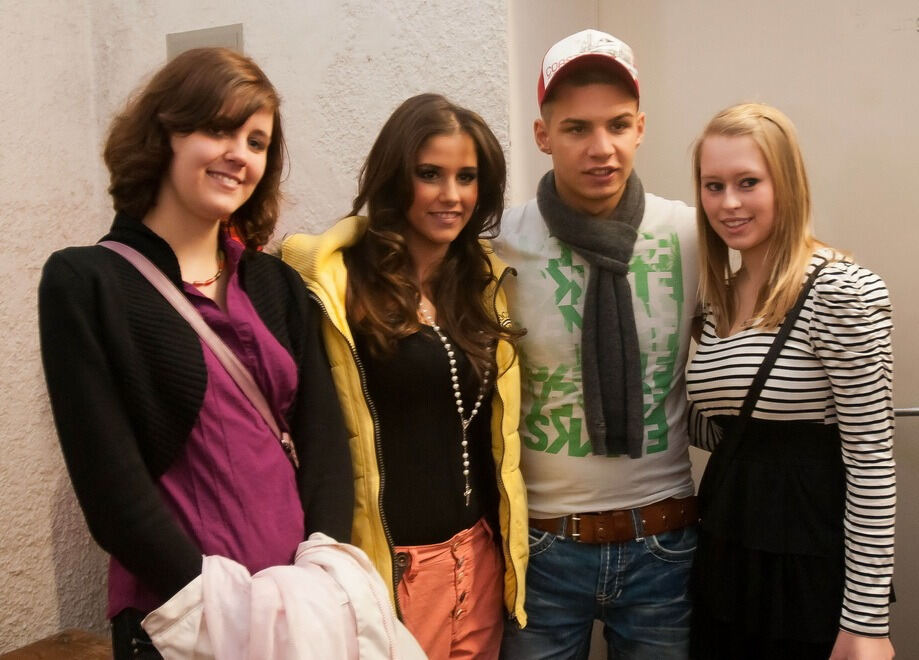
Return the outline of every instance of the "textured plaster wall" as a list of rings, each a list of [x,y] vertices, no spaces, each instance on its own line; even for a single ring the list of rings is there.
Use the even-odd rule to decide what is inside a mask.
[[[506,147],[509,133],[506,0],[470,0],[465,3],[405,0],[267,0],[263,2],[115,1],[0,0],[0,104],[6,137],[0,144],[0,234],[5,239],[0,260],[0,441],[0,654],[68,626],[105,630],[105,558],[89,538],[60,457],[44,387],[37,346],[36,291],[41,266],[50,252],[68,245],[94,243],[111,222],[106,173],[99,157],[108,121],[141,79],[165,61],[165,33],[242,22],[246,51],[261,64],[281,92],[291,167],[285,188],[287,199],[279,232],[322,229],[350,209],[357,172],[382,122],[402,99],[423,91],[439,91],[480,112]]]
[[[50,420],[37,348],[35,291],[41,266],[50,249],[87,240],[104,228],[104,180],[97,162],[98,145],[93,44],[86,2],[72,2],[64,13],[53,0],[26,1],[0,0],[0,62],[0,104],[6,136],[0,149],[0,235],[4,236],[0,264],[0,400],[0,582],[0,652],[65,625],[98,625],[103,597],[102,558],[87,536],[62,464]]]

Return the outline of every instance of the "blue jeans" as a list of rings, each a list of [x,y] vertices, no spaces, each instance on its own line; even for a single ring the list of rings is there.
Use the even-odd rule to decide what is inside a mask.
[[[531,528],[529,565],[526,576],[526,609],[528,625],[521,630],[514,621],[507,624],[502,645],[502,658],[507,660],[584,659],[588,657],[594,619],[602,620],[608,648],[607,657],[619,660],[685,660],[689,653],[690,602],[688,596],[688,582],[697,536],[697,529],[693,526],[622,543],[585,544]]]

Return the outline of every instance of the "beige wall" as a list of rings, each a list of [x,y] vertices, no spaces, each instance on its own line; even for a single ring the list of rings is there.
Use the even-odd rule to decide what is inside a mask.
[[[693,203],[689,159],[692,141],[708,119],[720,108],[747,99],[775,104],[791,116],[799,130],[813,190],[817,233],[823,240],[853,252],[859,262],[883,275],[889,285],[895,308],[895,405],[919,407],[919,345],[910,334],[919,324],[919,298],[915,289],[919,163],[919,133],[915,123],[919,105],[919,7],[914,0],[812,0],[757,0],[740,4],[731,0],[644,0],[640,2],[511,0],[511,95],[512,201],[520,202],[533,196],[537,179],[552,163],[526,142],[535,113],[535,81],[541,56],[554,41],[580,28],[595,27],[619,36],[634,48],[641,79],[643,109],[647,114],[647,133],[635,165],[648,191]],[[893,608],[893,637],[901,658],[919,658],[919,633],[913,624],[919,604],[919,481],[918,418],[899,419],[896,438],[899,488],[896,583],[900,602]],[[701,474],[705,454],[693,451],[696,474]],[[526,79],[525,87],[518,87],[518,70]]]
[[[522,203],[534,196],[537,180],[552,167],[551,159],[536,148],[533,135],[533,122],[538,115],[536,93],[542,57],[551,45],[564,35],[578,31],[588,26],[595,26],[598,19],[597,1],[574,0],[563,2],[555,0],[510,0],[508,26],[509,33],[510,135],[509,200],[510,205]]]
[[[105,558],[88,537],[63,466],[50,417],[38,355],[35,294],[42,263],[51,251],[68,245],[93,243],[109,226],[112,215],[100,153],[105,130],[112,114],[146,74],[165,62],[165,34],[242,22],[246,51],[258,60],[281,92],[291,164],[285,187],[287,200],[279,232],[323,228],[350,209],[358,169],[384,119],[405,97],[424,91],[440,91],[481,112],[505,146],[509,141],[506,0],[472,0],[466,3],[387,0],[268,0],[258,3],[231,0],[219,3],[178,0],[73,0],[0,0],[0,106],[6,135],[0,148],[0,234],[5,238],[0,268],[0,396],[0,440],[0,653],[72,625],[104,630]]]
[[[36,288],[41,265],[52,246],[82,242],[103,229],[107,222],[97,210],[106,208],[104,182],[98,156],[96,76],[88,2],[74,2],[66,12],[57,12],[58,2],[0,0],[2,23],[0,30],[0,112],[9,131],[0,152],[0,234],[5,238],[0,263],[0,398],[0,571],[0,653],[42,631],[51,631],[63,617],[72,625],[87,626],[99,621],[104,588],[101,573],[102,557],[89,540],[62,466],[50,420],[37,349]]]

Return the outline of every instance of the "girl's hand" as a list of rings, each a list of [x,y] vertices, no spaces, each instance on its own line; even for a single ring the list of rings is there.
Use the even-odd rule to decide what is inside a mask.
[[[840,629],[829,660],[891,660],[894,656],[894,649],[888,637],[869,637],[857,635]]]

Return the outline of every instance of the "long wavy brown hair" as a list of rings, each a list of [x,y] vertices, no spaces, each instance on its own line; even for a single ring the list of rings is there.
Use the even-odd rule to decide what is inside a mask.
[[[413,179],[417,155],[430,137],[460,133],[468,135],[475,144],[477,160],[478,198],[469,222],[450,245],[445,257],[427,283],[438,312],[438,323],[469,358],[480,379],[487,370],[495,374],[495,347],[498,340],[516,338],[520,332],[501,325],[492,302],[485,302],[486,292],[496,281],[482,239],[497,236],[504,203],[506,168],[503,152],[497,139],[480,116],[435,94],[423,94],[408,99],[395,110],[384,125],[361,169],[358,194],[353,202],[351,215],[358,215],[366,208],[370,223],[362,239],[344,253],[348,272],[347,313],[353,328],[367,336],[371,350],[382,357],[393,354],[397,340],[418,331],[420,326],[417,315],[420,293],[404,238],[408,210],[413,201]]]
[[[273,125],[264,174],[250,198],[230,216],[229,221],[247,246],[253,248],[266,244],[274,230],[279,212],[280,193],[285,147],[279,108],[280,98],[267,76],[250,58],[225,48],[199,48],[184,52],[160,69],[113,120],[104,150],[104,160],[110,172],[110,192],[115,210],[124,212],[139,221],[154,207],[162,181],[173,157],[170,140],[173,134],[185,135],[201,129],[221,131],[235,130],[257,111],[267,109],[273,113]]]

